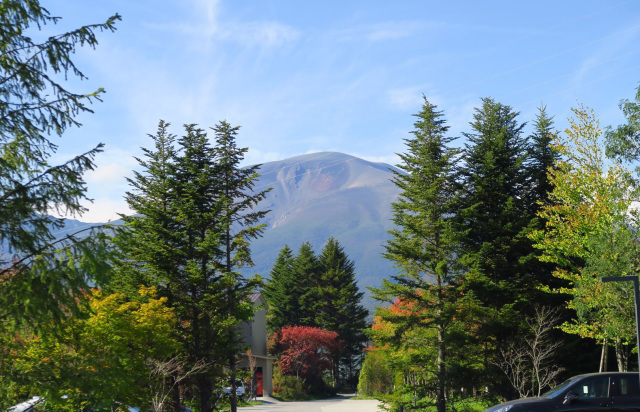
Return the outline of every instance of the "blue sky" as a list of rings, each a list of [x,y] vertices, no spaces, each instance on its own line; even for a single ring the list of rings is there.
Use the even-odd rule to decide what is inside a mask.
[[[97,49],[82,48],[76,55],[76,62],[90,80],[69,83],[71,89],[82,93],[104,86],[104,102],[92,106],[96,113],[81,116],[82,128],[68,131],[60,140],[56,159],[65,159],[104,141],[107,150],[97,159],[98,169],[87,176],[90,197],[96,199],[82,220],[94,222],[117,218],[116,212],[128,213],[123,196],[128,187],[123,176],[130,176],[141,147],[152,146],[147,134],[155,132],[159,118],[171,122],[174,134],[180,134],[183,123],[196,123],[205,129],[224,119],[241,127],[237,144],[249,148],[246,164],[260,163],[318,151],[338,151],[371,160],[395,164],[414,121],[411,115],[419,111],[423,93],[444,112],[454,137],[469,129],[468,124],[481,97],[491,97],[520,111],[520,122],[532,122],[539,106],[544,103],[562,131],[573,108],[582,103],[594,109],[603,125],[622,123],[618,100],[633,97],[640,80],[640,0],[616,1],[384,1],[154,0],[121,0],[99,1],[73,0],[42,0],[42,4],[63,21],[46,31],[61,31],[100,21],[117,12],[123,16],[116,33],[100,33]]]

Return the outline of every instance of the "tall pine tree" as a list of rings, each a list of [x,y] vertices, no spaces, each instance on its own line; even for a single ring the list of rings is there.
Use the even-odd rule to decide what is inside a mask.
[[[282,327],[295,325],[298,320],[299,306],[300,295],[294,292],[300,287],[299,283],[293,275],[293,263],[295,259],[293,252],[286,244],[280,251],[275,263],[270,273],[270,279],[266,282],[263,293],[269,307],[268,316],[268,327],[271,333],[281,329]]]
[[[236,361],[234,356],[242,351],[236,325],[251,318],[253,308],[247,298],[257,284],[253,281],[247,281],[238,274],[236,267],[251,264],[248,245],[251,238],[259,235],[261,227],[253,224],[265,213],[251,211],[265,192],[254,194],[251,190],[256,176],[255,169],[241,170],[238,165],[245,150],[235,148],[235,129],[223,122],[216,127],[216,146],[212,148],[206,133],[194,125],[185,125],[185,134],[178,140],[167,131],[168,124],[161,121],[156,135],[152,136],[155,144],[155,150],[144,150],[145,158],[138,160],[143,169],[130,180],[132,191],[127,194],[127,201],[136,214],[125,218],[126,225],[119,239],[127,256],[120,271],[120,275],[110,288],[132,291],[137,283],[154,285],[168,300],[180,321],[177,332],[183,343],[182,353],[193,363],[205,361],[210,367],[195,376],[189,393],[197,398],[201,411],[211,411],[214,381],[222,375],[222,366],[228,366],[233,373]],[[179,408],[181,401],[177,385],[173,395],[173,408]]]
[[[293,290],[294,295],[298,295],[300,304],[298,318],[298,320],[294,326],[316,326],[316,316],[320,304],[318,292],[318,286],[320,282],[321,269],[317,258],[310,243],[305,241],[300,247],[292,266],[292,273],[298,284],[297,288]]]
[[[484,307],[484,317],[480,321],[479,337],[488,351],[485,355],[487,368],[493,368],[491,360],[508,341],[517,335],[522,320],[521,313],[531,309],[530,295],[536,285],[522,262],[522,258],[532,254],[532,243],[525,235],[524,230],[533,218],[527,203],[528,197],[527,171],[525,167],[527,156],[527,140],[521,135],[524,125],[517,120],[519,114],[510,107],[485,97],[480,107],[476,109],[471,127],[473,132],[464,134],[466,140],[461,177],[462,188],[456,210],[456,218],[459,229],[467,232],[461,239],[460,259],[466,270],[464,288],[466,293],[478,299]],[[505,396],[510,396],[510,386],[504,382],[498,390]],[[496,376],[501,376],[500,372],[496,371]]]
[[[530,137],[530,143],[528,161],[528,177],[531,194],[527,202],[532,209],[534,214],[539,210],[542,204],[546,203],[549,199],[549,195],[553,188],[548,176],[549,171],[554,167],[555,161],[559,158],[559,154],[552,144],[557,132],[554,128],[553,117],[548,115],[545,106],[541,106],[533,124],[534,130]]]
[[[228,122],[222,121],[213,128],[216,144],[214,151],[216,164],[214,177],[217,181],[216,189],[219,209],[218,222],[221,238],[221,258],[218,262],[218,270],[226,287],[226,314],[229,322],[235,325],[252,317],[253,306],[239,305],[239,302],[247,301],[248,295],[260,284],[255,280],[248,281],[237,271],[244,266],[253,266],[249,246],[251,240],[260,236],[266,225],[257,223],[269,212],[253,210],[256,205],[263,200],[268,190],[254,193],[255,182],[259,176],[257,171],[261,165],[241,168],[240,165],[248,148],[237,148],[236,139],[239,128],[231,126]],[[226,350],[227,366],[230,370],[231,402],[231,411],[235,412],[237,408],[236,387],[236,368],[238,349],[243,344],[236,328],[227,328],[228,343],[224,346]]]
[[[368,312],[360,303],[364,294],[359,291],[355,277],[354,263],[350,260],[342,247],[336,239],[330,238],[323,248],[319,257],[320,271],[320,279],[317,288],[318,307],[315,322],[318,327],[338,333],[342,346],[334,361],[334,378],[336,387],[340,387],[346,374],[346,381],[352,379],[356,374],[354,369],[359,363],[366,339],[364,332]],[[353,385],[356,382],[347,382]]]
[[[395,172],[393,182],[402,190],[398,199],[393,205],[393,221],[397,228],[390,231],[392,238],[387,242],[385,257],[393,261],[400,270],[400,274],[384,281],[382,288],[373,290],[375,299],[402,304],[402,315],[398,316],[391,311],[379,310],[379,318],[397,325],[394,345],[408,345],[403,338],[405,332],[410,332],[417,328],[430,331],[436,336],[435,347],[436,359],[429,361],[436,365],[436,372],[427,377],[423,388],[414,390],[424,394],[426,387],[435,387],[436,397],[435,406],[439,412],[446,411],[447,374],[446,355],[449,344],[448,329],[454,322],[455,306],[457,299],[455,260],[459,237],[452,223],[452,206],[456,195],[455,184],[455,165],[459,151],[448,146],[453,139],[445,135],[449,129],[442,114],[426,98],[414,124],[413,137],[405,140],[409,152],[400,154],[402,162],[398,167],[405,173]],[[421,348],[413,347],[413,351],[423,351],[430,343],[422,341]]]

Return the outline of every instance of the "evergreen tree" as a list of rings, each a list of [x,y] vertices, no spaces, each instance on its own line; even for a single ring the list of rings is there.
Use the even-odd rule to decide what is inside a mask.
[[[336,332],[343,343],[340,351],[336,353],[336,358],[334,362],[334,374],[335,386],[339,387],[342,383],[341,378],[346,374],[348,379],[354,377],[354,363],[358,362],[362,354],[366,338],[364,334],[368,312],[360,303],[364,293],[359,291],[355,277],[354,265],[336,239],[330,238],[326,243],[319,257],[320,273],[320,279],[317,287],[318,309],[315,320],[317,326],[323,329]]]
[[[284,327],[293,325],[298,321],[299,305],[300,297],[293,292],[299,287],[299,283],[293,276],[293,263],[295,259],[292,251],[286,244],[280,251],[273,268],[270,273],[270,278],[267,282],[264,288],[263,293],[269,307],[268,314],[268,327],[271,332],[277,331]]]
[[[176,201],[175,187],[176,165],[176,136],[168,131],[170,124],[161,120],[155,135],[148,134],[154,143],[154,149],[142,148],[144,158],[135,157],[143,172],[133,171],[134,179],[126,178],[132,190],[126,193],[125,198],[130,208],[142,214],[145,218],[122,216],[128,230],[120,231],[115,241],[122,249],[126,249],[129,258],[123,261],[103,289],[110,292],[124,292],[133,299],[137,296],[139,287],[156,285],[179,264],[177,260],[176,248],[179,240],[176,229],[177,225],[174,208]],[[129,235],[134,235],[135,239],[129,239]]]
[[[549,171],[554,167],[555,162],[559,157],[558,151],[551,146],[557,133],[554,127],[553,117],[548,116],[545,106],[541,106],[533,124],[535,130],[530,137],[529,159],[528,163],[529,173],[528,171],[529,184],[531,188],[531,193],[528,204],[532,209],[535,214],[540,208],[541,204],[546,203],[553,188],[548,176]]]
[[[481,326],[478,334],[483,346],[492,352],[486,353],[487,367],[491,367],[491,359],[509,339],[516,335],[522,320],[521,313],[532,308],[529,298],[537,283],[525,269],[522,259],[533,254],[531,242],[523,232],[532,219],[527,203],[528,195],[526,161],[527,140],[522,137],[523,124],[517,121],[518,112],[489,98],[485,98],[474,114],[474,121],[470,123],[473,133],[463,133],[467,140],[464,150],[464,163],[461,176],[462,189],[456,209],[457,226],[466,231],[466,235],[460,239],[461,250],[460,257],[466,271],[464,289],[467,294],[472,295],[483,304],[485,316],[480,321]],[[509,395],[510,387],[506,384],[498,390],[504,395]]]
[[[216,144],[214,152],[216,163],[215,175],[219,200],[219,224],[221,232],[221,246],[222,258],[217,265],[226,285],[226,306],[228,318],[234,325],[251,318],[253,307],[239,304],[239,302],[247,301],[248,294],[260,284],[257,280],[246,281],[237,269],[247,266],[253,266],[249,249],[250,241],[260,236],[266,225],[258,223],[269,211],[253,211],[254,207],[265,197],[267,190],[257,193],[253,191],[258,174],[259,165],[241,168],[240,165],[248,148],[237,148],[236,138],[239,127],[232,127],[227,121],[222,121],[213,128]],[[236,387],[236,368],[238,349],[242,346],[242,341],[235,328],[227,328],[228,343],[224,346],[226,350],[227,366],[230,370],[231,402],[231,411],[235,412],[237,408]]]
[[[521,236],[529,237],[531,233],[537,230],[543,230],[547,221],[538,215],[539,211],[551,203],[551,194],[553,187],[550,178],[550,174],[555,168],[556,162],[559,158],[559,152],[553,144],[558,133],[554,128],[553,118],[548,115],[545,106],[541,106],[533,124],[534,130],[529,139],[528,159],[526,163],[527,183],[529,192],[525,206],[529,211],[531,219],[527,227],[523,229]],[[548,305],[554,307],[562,306],[567,296],[557,294],[550,294],[543,291],[549,288],[553,289],[562,286],[552,274],[555,266],[548,262],[540,262],[541,252],[535,249],[530,249],[530,253],[520,258],[523,273],[529,273],[533,281],[537,286],[532,285],[528,300],[542,306]],[[570,313],[563,313],[562,316],[570,316]],[[533,312],[527,315],[533,317]]]
[[[76,119],[79,114],[90,112],[89,104],[100,99],[103,89],[88,93],[73,92],[63,86],[68,75],[84,80],[84,75],[70,58],[79,46],[96,47],[96,31],[114,31],[119,15],[112,16],[105,23],[84,26],[72,31],[47,37],[41,42],[34,41],[43,25],[55,24],[60,19],[53,16],[35,0],[4,0],[0,9],[0,125],[0,242],[3,246],[0,265],[0,330],[27,323],[39,327],[50,324],[51,319],[60,320],[71,313],[78,314],[79,304],[86,303],[86,292],[91,280],[101,282],[109,267],[108,248],[103,235],[98,232],[88,236],[68,235],[58,240],[54,234],[65,225],[63,219],[50,217],[51,210],[69,216],[80,215],[87,210],[80,204],[87,199],[83,173],[94,169],[94,157],[103,150],[101,144],[59,165],[48,162],[58,147],[50,139],[55,135],[61,136],[68,127],[81,125]]]
[[[395,263],[402,273],[384,281],[382,289],[373,289],[375,299],[397,304],[402,307],[399,311],[383,310],[378,311],[379,319],[393,323],[396,332],[393,336],[399,346],[410,345],[405,337],[421,329],[420,336],[435,335],[435,343],[432,347],[427,341],[419,340],[410,348],[416,353],[430,352],[428,363],[434,364],[437,372],[428,377],[424,385],[436,388],[436,407],[439,412],[446,411],[447,368],[446,355],[450,342],[449,329],[454,322],[454,316],[460,316],[455,307],[457,300],[455,261],[459,237],[452,224],[452,207],[456,194],[454,169],[459,150],[447,147],[453,139],[445,136],[448,130],[442,114],[426,98],[414,124],[413,137],[405,140],[409,151],[400,155],[402,162],[398,167],[405,173],[395,172],[393,181],[402,190],[398,199],[393,205],[394,214],[393,221],[398,228],[390,231],[392,237],[387,243],[385,257]],[[425,388],[418,392],[423,393]]]
[[[320,304],[318,291],[318,287],[320,282],[320,272],[321,268],[310,243],[306,242],[301,245],[292,266],[292,270],[293,278],[296,279],[297,285],[292,291],[293,296],[299,296],[299,310],[296,323],[290,326],[316,326],[316,317]]]
[[[193,364],[204,361],[210,366],[205,372],[196,375],[193,395],[198,396],[201,411],[211,411],[214,379],[221,376],[222,364],[234,368],[236,359],[229,359],[242,351],[236,329],[238,324],[252,316],[252,305],[246,299],[255,286],[255,282],[242,279],[235,269],[240,265],[251,263],[247,240],[260,234],[260,226],[250,226],[264,213],[250,211],[264,192],[253,195],[250,191],[256,170],[239,171],[238,164],[245,149],[235,149],[235,128],[227,128],[223,121],[216,130],[217,145],[212,148],[205,132],[194,125],[185,125],[185,134],[178,140],[167,132],[168,124],[161,121],[154,139],[155,150],[145,150],[145,160],[138,160],[143,170],[130,180],[133,190],[127,194],[127,201],[137,215],[125,218],[126,226],[119,239],[127,255],[120,270],[121,276],[110,288],[132,290],[131,283],[148,283],[157,287],[160,294],[167,297],[179,320],[177,333],[183,341],[183,350]],[[177,386],[173,396],[173,407],[178,408],[181,402]],[[140,272],[137,276],[123,280],[128,274]]]

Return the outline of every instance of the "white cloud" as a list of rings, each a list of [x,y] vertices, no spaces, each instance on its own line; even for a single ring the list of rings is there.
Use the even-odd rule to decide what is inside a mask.
[[[600,65],[601,62],[607,60],[615,60],[611,58],[622,50],[627,52],[630,48],[630,44],[634,44],[640,31],[640,25],[636,25],[619,30],[613,33],[590,42],[584,44],[578,47],[590,45],[595,42],[600,42],[601,46],[597,48],[591,55],[582,61],[577,72],[573,79],[574,84],[578,85],[589,81],[588,77],[591,72]]]
[[[219,0],[196,0],[195,2],[198,7],[203,10],[207,20],[210,25],[215,26],[217,23],[219,11]]]
[[[124,180],[124,176],[131,176],[131,168],[124,165],[126,164],[110,163],[108,164],[102,165],[93,171],[87,173],[85,177],[88,184],[102,187],[114,185],[120,185]]]
[[[119,213],[127,215],[133,214],[133,212],[128,206],[123,197],[119,198],[104,197],[102,198],[96,198],[93,203],[86,202],[83,206],[89,210],[80,217],[75,217],[75,219],[85,222],[97,223],[100,222],[102,223],[115,220],[120,219]]]
[[[365,40],[375,42],[393,40],[397,40],[415,36],[428,29],[437,29],[444,26],[438,23],[417,21],[390,21],[381,23],[362,25],[351,28],[339,30],[335,33],[340,40],[348,41],[355,40]]]
[[[388,93],[389,102],[395,109],[404,110],[410,109],[416,111],[420,108],[423,102],[422,95],[424,91],[424,87],[420,86],[409,87],[389,90]]]
[[[220,39],[236,42],[246,46],[258,46],[271,48],[281,46],[285,44],[293,42],[299,38],[300,32],[294,28],[277,22],[267,21],[258,21],[256,22],[245,22],[225,25],[216,36]]]
[[[261,47],[272,48],[279,47],[297,40],[300,36],[300,31],[293,27],[274,21],[228,22],[224,24],[219,24],[208,21],[200,24],[186,23],[173,23],[167,24],[145,23],[144,26],[151,29],[172,33],[179,35],[192,37],[200,39],[195,43],[201,45],[202,38],[208,41],[215,40],[231,42],[240,44],[246,47],[252,47],[256,46]]]
[[[367,39],[371,41],[378,41],[395,40],[410,37],[415,35],[425,28],[425,24],[421,22],[388,22],[382,23],[370,27],[368,32],[365,37]]]
[[[261,164],[269,162],[281,160],[287,157],[279,152],[272,151],[264,152],[256,149],[250,148],[246,155],[244,160],[243,165],[250,165]]]

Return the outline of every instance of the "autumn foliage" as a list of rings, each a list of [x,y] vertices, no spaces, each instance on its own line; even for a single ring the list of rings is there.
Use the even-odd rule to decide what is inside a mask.
[[[341,343],[337,333],[314,327],[298,326],[289,326],[283,328],[275,334],[273,343],[276,351],[281,353],[279,366],[281,371],[284,375],[290,375],[305,379],[313,379],[321,375],[324,371],[332,369],[332,360],[336,352],[340,349]]]

